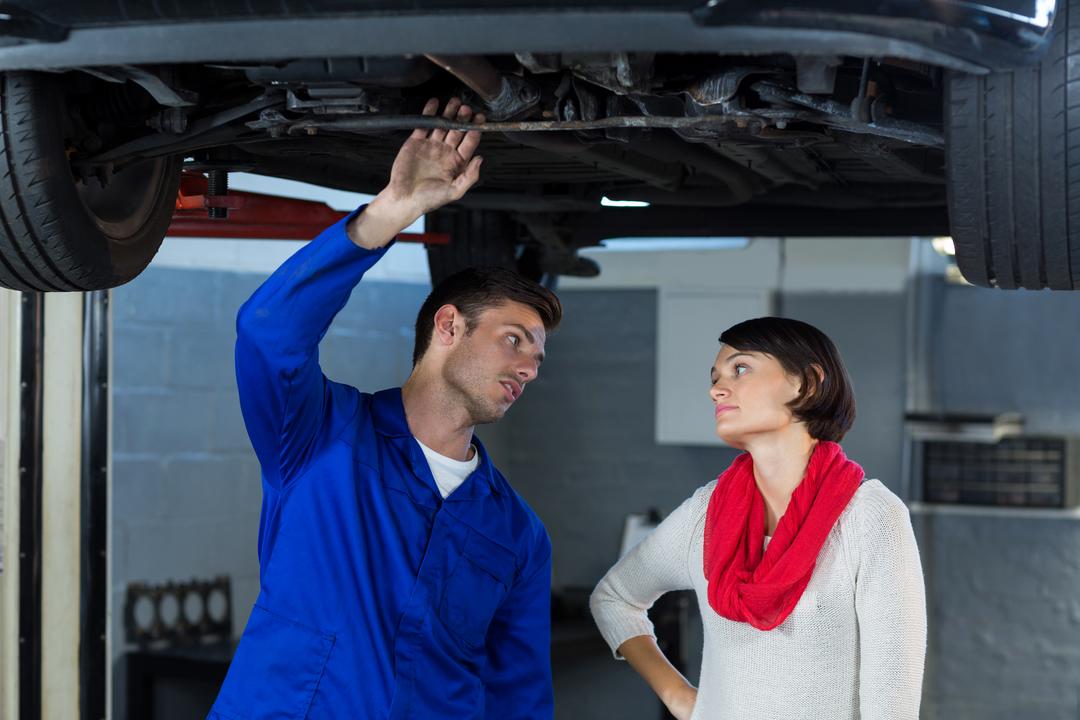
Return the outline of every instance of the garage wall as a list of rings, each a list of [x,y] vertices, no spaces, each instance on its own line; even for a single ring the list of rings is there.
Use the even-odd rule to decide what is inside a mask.
[[[1075,511],[1026,511],[967,508],[957,510],[917,508],[914,517],[928,583],[930,655],[926,688],[926,719],[1075,718],[1080,707],[1080,515]],[[1022,412],[1032,432],[1080,435],[1080,332],[1080,293],[1004,292],[939,284],[931,286],[933,315],[928,338],[932,351],[927,373],[935,409],[957,412]]]
[[[1029,432],[1080,434],[1080,382],[1076,376],[1080,365],[1080,293],[1016,291],[1000,292],[966,286],[944,285],[939,281],[932,290],[938,310],[931,331],[933,394],[940,410],[963,412],[1022,412]]]
[[[151,268],[133,282],[113,291],[113,353],[112,598],[114,610],[113,640],[117,718],[122,718],[124,689],[122,612],[125,586],[132,581],[159,582],[229,574],[232,580],[235,633],[241,632],[258,591],[257,540],[261,494],[258,465],[245,434],[235,388],[233,357],[235,315],[240,306],[264,278],[266,274]],[[401,384],[410,370],[414,315],[429,290],[426,285],[367,281],[359,286],[322,344],[322,364],[328,375],[370,391]]]

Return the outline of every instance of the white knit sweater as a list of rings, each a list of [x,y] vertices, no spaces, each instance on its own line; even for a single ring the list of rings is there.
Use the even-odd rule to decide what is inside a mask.
[[[706,509],[716,481],[699,489],[611,569],[594,590],[590,603],[598,627],[613,651],[630,638],[654,633],[645,611],[666,591],[694,589],[704,626],[704,647],[697,701],[691,720],[872,720],[917,719],[919,712],[926,644],[926,616],[924,586],[919,555],[906,506],[878,480],[864,482],[841,515],[820,552],[812,578],[792,614],[778,627],[768,632],[720,617],[709,605],[703,567],[703,543]]]

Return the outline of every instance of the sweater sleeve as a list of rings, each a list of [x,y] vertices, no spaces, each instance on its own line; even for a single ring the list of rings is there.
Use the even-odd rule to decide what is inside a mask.
[[[918,720],[927,638],[925,593],[921,562],[907,508],[900,499],[889,493],[868,498],[861,517],[860,556],[856,578],[855,600],[859,632],[859,690],[860,716],[862,720]]]
[[[690,536],[700,507],[699,492],[685,501],[612,567],[601,580],[590,597],[590,608],[598,628],[617,659],[623,659],[617,650],[625,641],[638,636],[655,636],[653,625],[647,614],[648,609],[666,592],[693,588],[688,563]]]

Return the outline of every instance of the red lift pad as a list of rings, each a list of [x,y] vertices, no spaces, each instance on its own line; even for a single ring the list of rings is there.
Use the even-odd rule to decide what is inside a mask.
[[[315,237],[324,229],[349,214],[335,210],[323,203],[240,191],[230,191],[226,196],[206,196],[208,181],[203,174],[184,171],[182,175],[172,222],[167,232],[167,236],[227,238],[308,240]],[[449,244],[450,236],[444,233],[400,233],[396,239],[401,242],[417,242],[427,244]],[[210,219],[207,210],[212,207],[228,208],[228,217],[224,219]]]

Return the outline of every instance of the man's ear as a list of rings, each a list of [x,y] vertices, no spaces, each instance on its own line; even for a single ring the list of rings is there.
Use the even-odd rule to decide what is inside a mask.
[[[434,322],[432,342],[444,346],[452,345],[455,340],[464,330],[463,318],[457,308],[451,304],[446,304],[438,309],[433,318]]]

